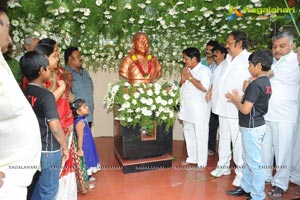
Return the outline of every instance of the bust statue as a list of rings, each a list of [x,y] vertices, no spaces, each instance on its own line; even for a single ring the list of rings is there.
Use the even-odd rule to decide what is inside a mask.
[[[161,77],[162,71],[161,66],[157,58],[151,54],[150,55],[149,48],[149,38],[145,33],[139,32],[133,36],[132,44],[133,43],[132,49],[129,55],[126,56],[122,61],[119,70],[119,76],[126,79],[130,84],[139,83],[153,83]]]

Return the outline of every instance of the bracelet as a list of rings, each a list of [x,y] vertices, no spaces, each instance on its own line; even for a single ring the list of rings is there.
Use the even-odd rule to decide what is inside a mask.
[[[191,81],[193,78],[192,76],[191,76],[187,79]]]
[[[78,147],[78,149],[82,149],[82,147]]]

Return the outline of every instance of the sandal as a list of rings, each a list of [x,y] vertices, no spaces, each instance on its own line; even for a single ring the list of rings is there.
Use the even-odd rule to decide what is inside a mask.
[[[282,198],[284,194],[284,190],[279,187],[275,186],[271,186],[273,187],[269,190],[268,195],[268,197],[273,200],[277,199],[281,199]]]

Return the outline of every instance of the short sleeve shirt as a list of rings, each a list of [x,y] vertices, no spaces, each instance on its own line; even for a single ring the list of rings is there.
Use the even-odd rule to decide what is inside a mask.
[[[249,114],[245,115],[239,111],[239,124],[241,127],[252,128],[261,126],[265,124],[264,116],[266,112],[267,114],[268,108],[268,103],[271,96],[272,91],[271,90],[271,86],[269,78],[266,76],[262,76],[250,83],[245,92],[242,102],[243,103],[246,101],[250,102],[254,105],[253,106]]]
[[[34,111],[37,117],[39,123],[42,143],[42,151],[55,151],[60,149],[60,146],[56,139],[52,133],[49,126],[49,122],[56,119],[59,119],[59,116],[57,110],[55,98],[53,94],[49,91],[48,90],[33,84],[29,83],[25,91],[26,92],[24,92]]]
[[[71,72],[73,76],[73,80],[72,91],[73,95],[74,93],[75,99],[84,99],[86,102],[89,108],[89,113],[86,117],[86,118],[88,122],[92,122],[93,121],[94,101],[93,97],[94,93],[94,87],[92,79],[88,71],[82,68],[81,71],[81,73],[79,73],[67,65],[65,68],[67,70]]]

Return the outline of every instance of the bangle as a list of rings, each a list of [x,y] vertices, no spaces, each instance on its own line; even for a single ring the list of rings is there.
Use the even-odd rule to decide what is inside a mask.
[[[191,76],[187,79],[191,81],[193,78],[192,76]]]

